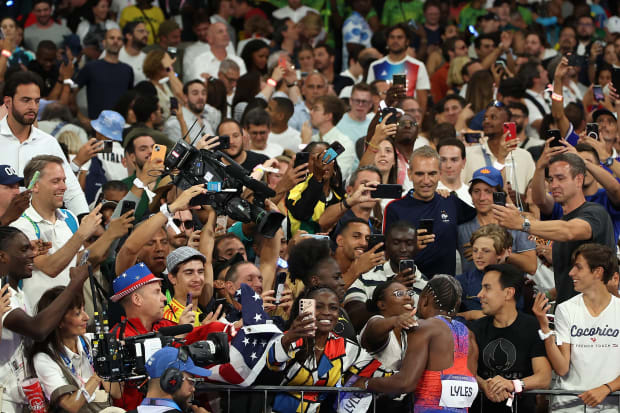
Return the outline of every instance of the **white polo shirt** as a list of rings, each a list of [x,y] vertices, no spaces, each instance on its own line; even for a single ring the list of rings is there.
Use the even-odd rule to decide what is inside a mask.
[[[47,354],[43,353],[39,353],[34,356],[34,366],[36,374],[39,379],[43,390],[48,400],[52,400],[52,394],[56,400],[61,395],[75,391],[74,389],[65,387],[74,385],[68,382],[63,373],[61,366]],[[92,357],[92,348],[88,353],[83,347],[81,340],[77,337],[77,347],[78,353],[74,353],[68,347],[64,346],[66,361],[61,358],[67,369],[71,371],[78,384],[83,386],[94,373],[90,361]]]
[[[0,342],[0,386],[5,389],[2,401],[2,413],[17,413],[22,411],[22,404],[27,404],[27,402],[21,388],[21,381],[26,377],[24,368],[25,364],[25,357],[23,353],[23,346],[24,336],[6,328],[3,328],[2,335]],[[31,301],[19,286],[17,291],[10,287],[9,288],[11,295],[10,306],[10,310],[5,313],[2,318],[3,327],[6,316],[16,309],[22,309],[27,315],[33,316]]]
[[[50,221],[44,220],[31,205],[24,213],[31,219],[29,220],[22,216],[10,225],[19,229],[26,235],[29,240],[35,240],[40,239],[44,241],[52,243],[52,247],[47,254],[51,255],[64,246],[67,241],[73,236],[73,232],[66,222],[66,217],[62,211],[56,210],[56,220],[53,224]],[[46,274],[35,266],[33,270],[31,278],[23,280],[23,288],[29,299],[35,306],[44,292],[51,288],[58,286],[67,286],[70,281],[69,268],[76,266],[77,256],[74,256],[68,265],[55,277],[51,277]],[[38,226],[40,233],[40,237],[38,237],[33,222]],[[77,218],[73,214],[73,219],[78,222]],[[72,214],[68,210],[67,213]]]
[[[66,176],[66,181],[67,189],[64,196],[64,200],[67,207],[76,214],[88,213],[89,211],[85,196],[75,175],[72,171],[58,142],[55,138],[32,125],[30,136],[22,143],[14,136],[7,122],[7,115],[0,122],[0,160],[0,164],[4,164],[12,166],[20,176],[23,176],[24,167],[34,156],[46,154],[58,156],[64,161],[63,166]]]
[[[190,68],[187,71],[189,76],[184,81],[188,81],[196,79],[202,79],[200,76],[201,73],[206,73],[215,78],[218,78],[218,74],[221,63],[222,62],[209,50],[195,57],[190,64]],[[233,60],[239,66],[240,70],[239,76],[243,76],[246,72],[245,62],[239,57],[233,54],[228,53],[225,59]]]

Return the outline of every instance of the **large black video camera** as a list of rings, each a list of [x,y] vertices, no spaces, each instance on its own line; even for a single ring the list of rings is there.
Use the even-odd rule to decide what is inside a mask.
[[[147,361],[146,355],[148,350],[173,345],[176,335],[187,333],[192,330],[192,325],[182,325],[162,328],[158,331],[119,340],[109,332],[96,333],[93,342],[94,368],[97,375],[108,381],[124,381],[146,377],[145,365]],[[204,366],[216,364],[223,364],[229,362],[229,353],[228,338],[226,333],[210,333],[206,339],[184,346],[192,360],[197,366]]]
[[[279,213],[265,210],[265,198],[276,196],[275,192],[262,182],[251,178],[246,170],[227,155],[219,150],[211,151],[203,149],[199,150],[183,140],[179,140],[166,157],[164,164],[167,174],[176,169],[180,171],[173,181],[175,185],[184,190],[195,185],[204,184],[209,192],[194,198],[190,205],[211,205],[219,215],[224,214],[235,220],[247,223],[252,222],[256,223],[258,231],[267,238],[272,238],[280,227],[285,216]],[[254,192],[253,203],[240,197],[244,186]]]

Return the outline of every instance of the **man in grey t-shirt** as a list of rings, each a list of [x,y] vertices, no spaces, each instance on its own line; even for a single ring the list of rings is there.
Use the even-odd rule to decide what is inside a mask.
[[[57,47],[61,47],[63,42],[63,37],[71,34],[71,31],[66,27],[56,23],[51,18],[51,0],[33,0],[32,10],[37,22],[27,27],[24,32],[24,41],[26,48],[31,50],[36,51],[40,40],[50,40],[54,42]]]

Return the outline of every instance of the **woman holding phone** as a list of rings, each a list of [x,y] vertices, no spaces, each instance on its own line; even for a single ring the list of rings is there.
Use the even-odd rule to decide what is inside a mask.
[[[386,375],[390,373],[378,367],[378,363],[364,350],[357,344],[334,333],[334,328],[338,322],[340,307],[338,296],[330,287],[319,286],[308,291],[299,301],[304,300],[304,307],[309,309],[300,313],[299,304],[293,306],[292,323],[288,331],[272,345],[268,352],[267,365],[271,370],[283,371],[285,376],[281,384],[283,386],[318,386],[333,387],[342,382],[343,376],[348,373],[365,377]],[[293,392],[279,392],[275,397],[272,412],[291,413],[301,411],[313,413],[318,412],[321,402],[327,398],[328,393],[304,392],[302,401],[301,393]]]
[[[93,350],[87,338],[84,337],[89,317],[84,310],[84,300],[82,294],[75,296],[59,325],[43,341],[35,343],[31,349],[28,359],[29,365],[39,378],[44,392],[50,404],[50,411],[89,412],[96,412],[110,406],[109,401],[109,393],[115,398],[121,397],[120,384],[104,382],[94,371],[93,362]],[[46,291],[38,302],[37,311],[41,312],[50,305],[63,291],[65,287],[59,286]]]
[[[304,148],[303,152],[309,152],[308,169],[309,173],[306,179],[292,188],[286,200],[286,206],[288,210],[289,235],[293,235],[300,230],[304,230],[311,234],[322,232],[321,220],[325,220],[328,210],[332,208],[331,214],[338,212],[333,209],[337,209],[344,213],[351,205],[344,198],[345,191],[343,187],[342,178],[337,158],[326,164],[323,160],[330,146],[324,142],[312,142]]]

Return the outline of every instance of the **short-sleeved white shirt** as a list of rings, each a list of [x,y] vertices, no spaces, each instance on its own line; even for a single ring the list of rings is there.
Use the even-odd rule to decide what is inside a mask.
[[[66,221],[66,217],[63,211],[56,210],[56,219],[55,224],[43,219],[31,205],[24,213],[39,227],[40,237],[37,237],[36,231],[32,222],[23,216],[10,225],[19,229],[26,235],[29,240],[35,240],[40,239],[44,241],[52,243],[52,247],[47,254],[53,254],[65,245],[68,240],[74,235]],[[70,277],[69,272],[70,268],[76,266],[76,255],[64,269],[55,277],[51,277],[46,274],[35,266],[33,270],[31,278],[23,280],[23,288],[30,301],[35,305],[39,300],[43,293],[49,289],[58,286],[67,286],[70,281]],[[72,215],[77,225],[78,220],[70,211],[64,210],[68,213]]]
[[[611,300],[607,307],[596,317],[590,314],[583,299],[583,294],[580,294],[562,303],[557,307],[555,315],[555,323],[558,343],[567,343],[571,345],[571,353],[569,371],[565,376],[558,378],[557,388],[569,390],[577,390],[592,389],[615,380],[620,374],[620,301],[617,297],[611,296]],[[553,398],[552,411],[573,412],[583,412],[583,402],[575,397],[566,396]],[[612,411],[617,412],[618,406],[617,397],[608,397],[596,408],[586,410],[590,412]]]
[[[3,329],[0,344],[0,385],[6,389],[3,395],[2,413],[9,413],[21,411],[21,404],[27,403],[21,390],[20,381],[25,378],[24,368],[25,357],[23,354],[23,346],[24,336],[4,327],[4,322],[7,316],[13,311],[20,309],[29,315],[33,315],[31,302],[23,290],[19,288],[15,290],[9,287],[11,295],[10,310],[5,313],[2,318]]]

